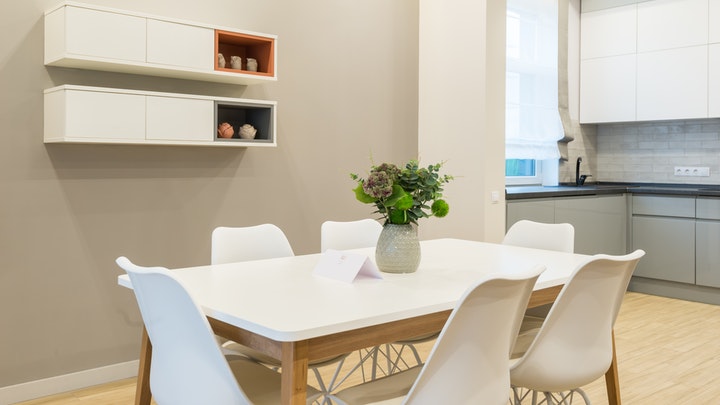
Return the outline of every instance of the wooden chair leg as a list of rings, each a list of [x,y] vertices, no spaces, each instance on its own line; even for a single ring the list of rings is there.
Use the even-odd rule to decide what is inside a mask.
[[[620,389],[619,384],[619,377],[618,372],[616,351],[614,334],[613,330],[612,337],[612,342],[613,346],[612,355],[612,361],[610,367],[605,375],[607,393],[609,405],[621,405]]]
[[[152,351],[152,346],[145,328],[143,327],[142,339],[137,382],[135,400],[135,405],[150,405],[152,396],[150,389],[150,385],[149,381],[150,377],[150,370]]]

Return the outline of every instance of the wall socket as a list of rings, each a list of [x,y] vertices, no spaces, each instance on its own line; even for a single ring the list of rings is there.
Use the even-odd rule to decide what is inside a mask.
[[[676,166],[674,169],[674,175],[677,176],[700,177],[706,177],[710,176],[710,172],[709,167],[687,167],[683,166],[683,167]]]

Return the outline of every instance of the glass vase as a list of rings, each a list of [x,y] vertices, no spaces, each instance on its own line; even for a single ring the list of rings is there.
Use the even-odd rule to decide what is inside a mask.
[[[378,240],[375,253],[376,264],[381,271],[389,273],[411,273],[416,271],[419,265],[421,256],[420,246],[416,228],[410,224],[385,224]]]

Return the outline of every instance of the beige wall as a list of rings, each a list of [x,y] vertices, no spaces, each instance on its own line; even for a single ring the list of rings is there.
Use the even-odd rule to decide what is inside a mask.
[[[0,387],[137,359],[141,321],[131,292],[115,285],[121,271],[113,262],[118,255],[126,255],[139,264],[175,267],[208,263],[210,230],[219,225],[241,226],[273,221],[285,230],[297,254],[319,250],[319,226],[326,219],[346,220],[369,216],[372,210],[354,201],[348,172],[366,170],[371,154],[375,161],[402,161],[417,155],[418,110],[418,3],[414,0],[263,0],[212,0],[182,3],[166,0],[87,0],[99,5],[279,35],[278,82],[248,87],[43,67],[43,11],[57,4],[54,0],[3,1],[0,10],[0,313]],[[245,150],[190,147],[145,147],[114,145],[43,145],[42,90],[64,83],[278,100],[278,148]]]

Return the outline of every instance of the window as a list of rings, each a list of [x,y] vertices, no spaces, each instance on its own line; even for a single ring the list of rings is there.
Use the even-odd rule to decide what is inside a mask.
[[[552,159],[556,160],[560,157],[556,141],[563,137],[563,131],[558,110],[557,53],[558,46],[557,27],[557,0],[507,0],[506,70],[506,184],[541,184],[544,161],[552,165]]]

